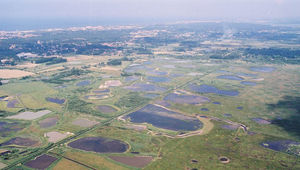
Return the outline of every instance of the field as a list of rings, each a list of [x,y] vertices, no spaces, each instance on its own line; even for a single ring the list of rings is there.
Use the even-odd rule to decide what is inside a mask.
[[[115,29],[80,31],[63,31],[35,32],[41,36],[25,39],[27,44],[32,44],[32,51],[42,56],[35,58],[27,58],[16,60],[17,66],[4,66],[0,71],[1,84],[0,89],[0,149],[7,153],[0,155],[0,167],[5,164],[7,169],[26,169],[33,167],[48,169],[195,169],[300,169],[300,130],[299,123],[300,89],[299,46],[295,38],[285,37],[287,33],[297,36],[297,28],[256,25],[248,29],[249,25],[222,23],[238,32],[231,39],[221,35],[224,27],[219,23],[196,23],[139,27],[119,27]],[[50,51],[66,61],[48,57],[43,57],[38,50],[45,49],[49,45]],[[279,41],[262,33],[273,33],[275,29],[285,39]],[[35,49],[37,40],[46,42],[42,48]],[[44,164],[38,161],[48,157],[52,159]],[[49,37],[56,37],[57,41],[52,41]],[[144,33],[152,35],[145,38]],[[14,38],[9,40],[18,43]]]

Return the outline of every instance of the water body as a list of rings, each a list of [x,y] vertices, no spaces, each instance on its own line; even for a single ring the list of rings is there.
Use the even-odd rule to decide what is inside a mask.
[[[275,141],[268,141],[261,143],[261,146],[277,151],[289,153],[290,154],[299,155],[299,149],[290,149],[294,146],[297,146],[299,148],[300,143],[295,141],[289,140],[279,140]]]
[[[91,151],[99,153],[122,153],[126,151],[129,147],[128,144],[124,143],[124,142],[119,140],[101,137],[85,137],[74,141],[68,144],[70,147],[86,151]]]
[[[124,87],[126,89],[139,92],[161,92],[166,91],[166,88],[165,88],[158,86],[157,86],[153,84],[137,83],[135,84],[134,84],[130,86]]]
[[[230,96],[235,96],[239,95],[239,92],[235,90],[221,90],[213,86],[207,85],[203,84],[205,85],[196,85],[194,84],[189,86],[190,90],[195,91],[193,92],[204,93],[212,93],[221,95]]]
[[[15,108],[15,105],[19,103],[15,98],[14,100],[12,100],[8,101],[7,106],[7,108]]]
[[[249,77],[251,77],[254,78],[258,76],[256,74],[242,73],[237,73],[238,76]]]
[[[216,77],[219,79],[223,79],[232,80],[238,80],[236,81],[245,80],[243,78],[238,76],[232,75],[221,75]]]
[[[213,104],[220,105],[222,103],[218,102],[213,102]]]
[[[148,105],[139,110],[132,113],[126,116],[128,119],[129,117],[131,121],[135,123],[147,123],[151,124],[156,127],[166,129],[177,131],[181,130],[188,131],[193,131],[202,128],[203,124],[198,119],[186,116],[173,111],[168,110],[164,108],[150,104],[148,104]]]
[[[109,93],[110,91],[110,89],[105,89],[101,90],[94,90],[93,93],[100,94],[105,93]]]
[[[97,105],[97,109],[102,113],[112,113],[118,111],[116,109],[110,106],[106,105],[99,105],[98,107]]]
[[[262,66],[260,67],[250,67],[250,70],[256,72],[269,73],[274,71],[276,69],[272,67],[266,67]]]
[[[76,84],[76,86],[83,86],[90,85],[91,82],[89,80],[86,80],[82,81]]]
[[[53,103],[59,104],[63,104],[65,101],[65,99],[61,99],[48,97],[47,96],[46,100]]]
[[[203,96],[191,95],[184,95],[173,93],[172,93],[168,94],[168,95],[164,97],[164,100],[176,103],[183,104],[200,104],[209,102],[211,100],[208,98]]]
[[[244,81],[242,81],[241,84],[248,86],[256,86],[256,82]]]
[[[151,76],[147,77],[147,80],[151,82],[161,83],[166,82],[168,82],[172,79],[165,77],[158,77]]]
[[[125,80],[126,82],[130,82],[138,80],[140,77],[136,76],[129,76],[125,78]]]

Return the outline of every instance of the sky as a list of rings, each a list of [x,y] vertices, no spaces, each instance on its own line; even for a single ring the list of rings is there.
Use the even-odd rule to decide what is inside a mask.
[[[0,19],[70,19],[105,19],[130,20],[134,19],[143,20],[224,20],[238,21],[245,20],[262,20],[294,18],[300,18],[300,0],[0,0]]]

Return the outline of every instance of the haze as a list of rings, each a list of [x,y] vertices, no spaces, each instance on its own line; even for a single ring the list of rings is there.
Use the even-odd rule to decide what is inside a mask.
[[[289,18],[295,18],[300,17],[299,7],[300,5],[300,0],[105,0],[36,0],[0,0],[0,18],[5,19],[20,18],[43,19],[59,19],[64,18],[71,19],[75,19],[79,18],[84,19],[117,19],[164,20],[172,20],[195,19],[207,20],[207,19],[244,20],[282,19]]]

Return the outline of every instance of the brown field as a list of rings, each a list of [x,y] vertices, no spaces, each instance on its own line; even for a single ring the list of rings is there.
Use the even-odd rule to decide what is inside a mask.
[[[111,158],[113,160],[124,164],[127,165],[139,168],[143,168],[144,167],[152,161],[152,157],[150,156],[138,156],[134,157],[122,156],[109,156],[109,158]]]
[[[74,151],[66,152],[64,156],[68,158],[90,166],[96,169],[106,169],[121,170],[128,169],[116,164],[115,164],[111,162],[105,158],[91,153],[87,153]]]
[[[54,143],[59,141],[65,138],[70,134],[68,133],[62,133],[54,131],[53,132],[49,132],[44,135],[47,137],[48,137],[48,141],[51,142],[53,142]]]
[[[90,127],[95,125],[99,123],[100,122],[94,121],[93,121],[83,118],[79,118],[75,120],[71,123],[74,125],[76,125],[82,127]]]
[[[0,169],[1,169],[7,166],[6,165],[6,164],[0,162]]]
[[[119,80],[109,80],[107,81],[103,84],[100,85],[99,88],[100,89],[111,87],[117,87],[122,85],[122,82]]]
[[[15,70],[5,69],[1,69],[0,72],[0,78],[8,79],[9,78],[18,78],[28,76],[34,75],[35,74],[30,72],[19,70]]]
[[[41,64],[29,63],[23,63],[25,64],[21,64],[13,67],[22,68],[33,68]]]
[[[53,168],[53,170],[62,170],[67,169],[78,170],[82,170],[89,169],[85,167],[72,161],[68,160],[63,158],[63,159],[58,162]]]
[[[50,72],[58,70],[61,70],[65,68],[61,66],[60,67],[48,68],[50,69],[43,70],[38,73]]]

